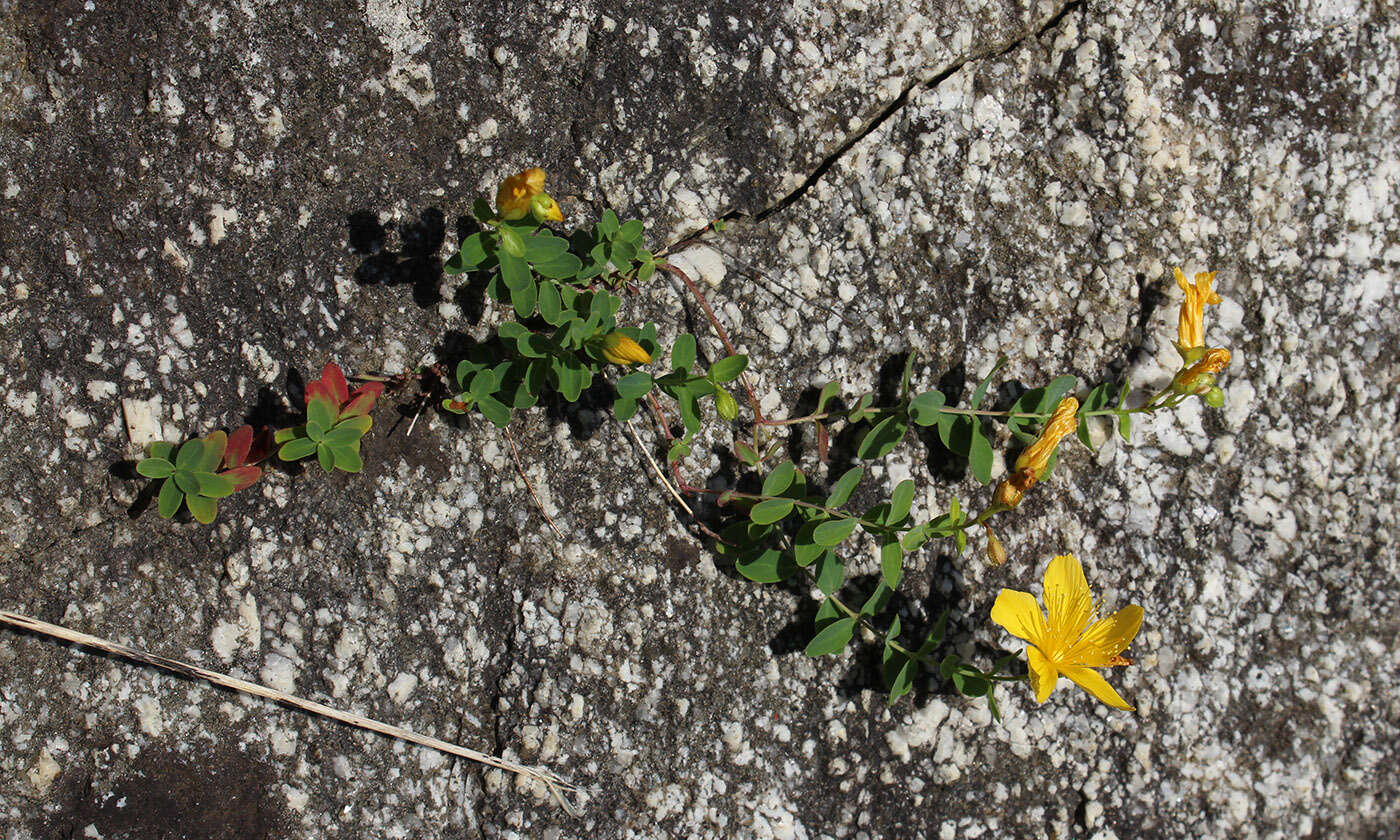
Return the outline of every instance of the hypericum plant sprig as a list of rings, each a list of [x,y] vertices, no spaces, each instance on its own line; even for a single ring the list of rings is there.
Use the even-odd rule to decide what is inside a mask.
[[[1183,363],[1166,387],[1138,401],[1129,382],[1106,382],[1081,390],[1078,378],[1065,374],[1024,393],[1004,409],[983,407],[995,376],[1008,360],[1000,357],[963,405],[941,390],[913,388],[916,354],[910,353],[891,404],[881,405],[875,393],[844,394],[841,382],[822,385],[813,412],[785,418],[765,416],[747,376],[750,358],[739,352],[696,282],[645,247],[642,220],[622,221],[609,209],[593,224],[562,235],[547,226],[564,220],[561,208],[544,189],[544,170],[527,169],[502,181],[493,206],[478,198],[472,211],[480,229],[465,237],[444,268],[448,275],[472,273],[502,310],[494,337],[457,360],[450,387],[429,391],[447,413],[476,412],[501,429],[551,391],[570,404],[600,381],[613,386],[613,414],[624,423],[646,409],[666,449],[676,497],[705,495],[736,516],[717,533],[697,522],[744,577],[767,584],[801,576],[821,595],[809,656],[843,651],[860,627],[883,642],[882,667],[893,703],[910,690],[919,672],[936,673],[964,695],[985,697],[996,716],[995,684],[1028,679],[1010,669],[1019,655],[1000,656],[986,672],[943,649],[947,614],[918,642],[901,640],[901,618],[880,619],[905,577],[906,558],[932,541],[947,539],[962,556],[972,531],[985,530],[987,555],[994,564],[1006,563],[1008,550],[992,529],[992,519],[1013,513],[1033,486],[1047,481],[1063,444],[1072,434],[1092,450],[1088,419],[1109,418],[1128,441],[1133,417],[1174,408],[1193,396],[1219,408],[1224,396],[1215,379],[1229,363],[1229,350],[1205,347],[1203,312],[1220,299],[1211,288],[1215,274],[1174,275],[1184,294],[1176,343]],[[946,510],[920,522],[912,513],[915,483],[902,480],[885,500],[859,511],[848,507],[866,468],[854,466],[818,493],[792,460],[768,467],[780,447],[775,432],[801,423],[813,426],[818,461],[826,464],[830,441],[839,430],[851,433],[857,458],[871,462],[889,456],[914,427],[933,428],[945,448],[966,459],[970,473],[983,485],[992,484],[996,449],[1005,437],[1020,451],[978,515],[970,516],[955,497]],[[307,423],[276,433],[284,460],[316,456],[324,469],[358,470],[360,439],[369,427],[369,408],[384,386],[374,382],[350,393],[339,367],[331,365],[307,389]],[[1047,576],[1049,619],[1036,626],[1028,610],[1020,609],[1014,628],[1005,607],[991,616],[1031,643],[1027,671],[1040,701],[1061,672],[1118,706],[1084,671],[1102,664],[1124,664],[1117,655],[1132,637],[1122,626],[1108,645],[1051,595]],[[656,323],[628,324],[622,314],[626,298],[661,273],[674,277],[701,307],[723,349],[705,369],[696,337],[683,333],[665,348]],[[684,480],[686,461],[708,415],[707,400],[722,429],[748,429],[731,444],[741,463],[764,474],[761,492],[710,489]],[[202,522],[213,517],[213,496],[225,487],[209,477],[202,441],[143,463],[143,473],[167,477],[161,493],[162,513],[186,503]],[[877,550],[880,576],[872,592],[847,579],[847,549],[860,541]],[[745,418],[731,388],[741,389],[752,417]]]
[[[173,518],[183,504],[197,521],[209,525],[217,515],[217,500],[250,486],[258,480],[262,472],[256,465],[269,455],[267,434],[257,434],[251,426],[243,425],[231,435],[216,430],[205,437],[188,440],[177,448],[171,443],[157,442],[148,446],[149,457],[137,463],[136,470],[141,476],[164,480],[157,498],[158,512],[164,518]]]
[[[295,461],[315,455],[320,466],[327,473],[337,469],[357,474],[363,467],[360,451],[362,437],[371,429],[372,421],[369,413],[375,401],[384,391],[384,382],[366,382],[350,392],[343,371],[333,363],[328,363],[323,369],[321,378],[308,383],[305,394],[307,416],[305,424],[278,430],[273,438],[279,446],[278,457],[285,461]]]

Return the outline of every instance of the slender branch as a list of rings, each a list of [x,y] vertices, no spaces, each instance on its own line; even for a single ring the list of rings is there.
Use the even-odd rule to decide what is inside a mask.
[[[475,750],[305,699],[258,684],[158,655],[8,611],[0,611],[0,622],[25,630],[117,656],[139,664],[151,666],[192,679],[205,681],[217,687],[243,692],[345,724],[464,758],[541,782],[568,813],[577,816],[580,812],[563,794],[577,792],[578,788],[549,770],[527,766]]]
[[[509,444],[517,471],[524,482],[536,506],[549,526],[561,543],[567,542],[546,510],[526,474],[523,468],[518,449],[514,440],[508,429],[503,429],[502,434]]]
[[[669,264],[661,264],[659,268],[679,278],[701,305],[713,329],[725,347],[730,357],[739,354],[701,290],[685,272]],[[740,381],[746,393],[757,422],[761,423],[765,420],[757,399],[746,374],[740,373]]]

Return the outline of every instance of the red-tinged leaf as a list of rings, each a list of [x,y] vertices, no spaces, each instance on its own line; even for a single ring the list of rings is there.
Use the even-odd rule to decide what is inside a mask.
[[[241,466],[236,468],[230,469],[218,474],[232,482],[235,492],[245,489],[253,484],[260,478],[262,471],[259,467],[251,466]]]
[[[228,437],[227,446],[224,453],[223,466],[227,469],[240,467],[247,463],[247,456],[253,440],[253,430],[251,426],[245,424]]]
[[[364,393],[364,388],[358,388],[350,397],[350,401],[340,411],[340,417],[357,417],[361,414],[368,414],[374,403],[374,399],[377,393]]]
[[[274,436],[274,431],[270,428],[265,427],[255,434],[243,465],[248,465],[260,463],[270,457],[275,449]]]
[[[322,380],[315,380],[307,384],[305,394],[306,401],[308,408],[313,400],[319,400],[325,403],[333,405],[337,411],[342,402],[336,398],[331,387]]]
[[[323,369],[321,379],[330,389],[337,407],[343,405],[349,398],[348,384],[342,371],[335,363],[327,363]]]
[[[816,423],[816,437],[819,460],[824,464],[828,462],[829,442],[829,435],[824,425],[820,423]]]

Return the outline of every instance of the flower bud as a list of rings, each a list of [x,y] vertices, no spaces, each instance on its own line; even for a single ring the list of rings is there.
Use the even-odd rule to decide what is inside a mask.
[[[718,415],[724,420],[728,422],[733,422],[737,418],[739,406],[735,398],[725,389],[716,386],[715,402]]]
[[[1004,546],[991,529],[991,526],[984,523],[986,529],[988,541],[987,548],[987,556],[990,563],[999,566],[1004,564],[1007,560],[1007,553]]]
[[[545,193],[539,193],[532,197],[529,204],[531,216],[538,222],[559,221],[563,220],[562,212],[559,206],[552,197]]]
[[[510,227],[503,225],[498,229],[502,248],[507,253],[518,258],[523,258],[525,251],[523,240],[519,233]]]
[[[619,332],[612,332],[603,338],[599,345],[599,352],[602,357],[611,363],[625,366],[633,364],[646,364],[652,361],[651,355],[635,341],[624,334]]]
[[[1202,398],[1207,405],[1213,408],[1219,408],[1223,407],[1225,401],[1225,397],[1221,388],[1217,387],[1212,387],[1206,391]]]
[[[1226,368],[1232,358],[1229,350],[1222,348],[1214,348],[1204,352],[1198,360],[1178,373],[1172,384],[1172,390],[1179,394],[1201,393],[1215,385],[1215,375]]]

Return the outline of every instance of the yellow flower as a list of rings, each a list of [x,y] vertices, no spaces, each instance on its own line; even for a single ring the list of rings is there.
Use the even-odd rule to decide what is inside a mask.
[[[1043,476],[1056,449],[1062,439],[1076,431],[1078,423],[1076,415],[1079,408],[1079,401],[1073,396],[1061,400],[1039,436],[1032,444],[1023,451],[1016,461],[1011,475],[1000,483],[994,495],[994,503],[1013,509],[1019,504],[1024,494]]]
[[[1060,675],[1066,676],[1102,702],[1115,708],[1131,711],[1132,707],[1093,668],[1132,664],[1121,654],[1140,630],[1144,612],[1140,606],[1130,605],[1089,625],[1098,612],[1081,565],[1072,554],[1054,557],[1045,572],[1042,597],[1048,612],[1048,620],[1031,593],[1002,588],[991,611],[991,619],[1013,635],[1030,643],[1026,651],[1031,686],[1038,703],[1043,703],[1053,691]]]
[[[562,213],[556,202],[543,191],[546,174],[541,168],[530,168],[505,179],[498,188],[496,198],[497,213],[505,220],[518,220],[532,213],[538,221],[562,221]]]
[[[1193,282],[1189,282],[1180,268],[1173,268],[1174,274],[1177,284],[1185,294],[1180,310],[1179,319],[1177,349],[1185,358],[1190,350],[1204,346],[1204,309],[1207,304],[1219,304],[1222,300],[1219,295],[1212,290],[1211,285],[1218,272],[1201,272],[1196,274]],[[1195,360],[1187,358],[1187,362]]]
[[[603,338],[599,346],[599,353],[608,361],[616,365],[645,364],[652,362],[652,356],[634,340],[619,332],[612,332]]]
[[[1203,392],[1215,385],[1214,375],[1225,369],[1231,360],[1231,354],[1228,349],[1214,348],[1203,352],[1197,360],[1179,373],[1174,381],[1174,390],[1184,394]]]

